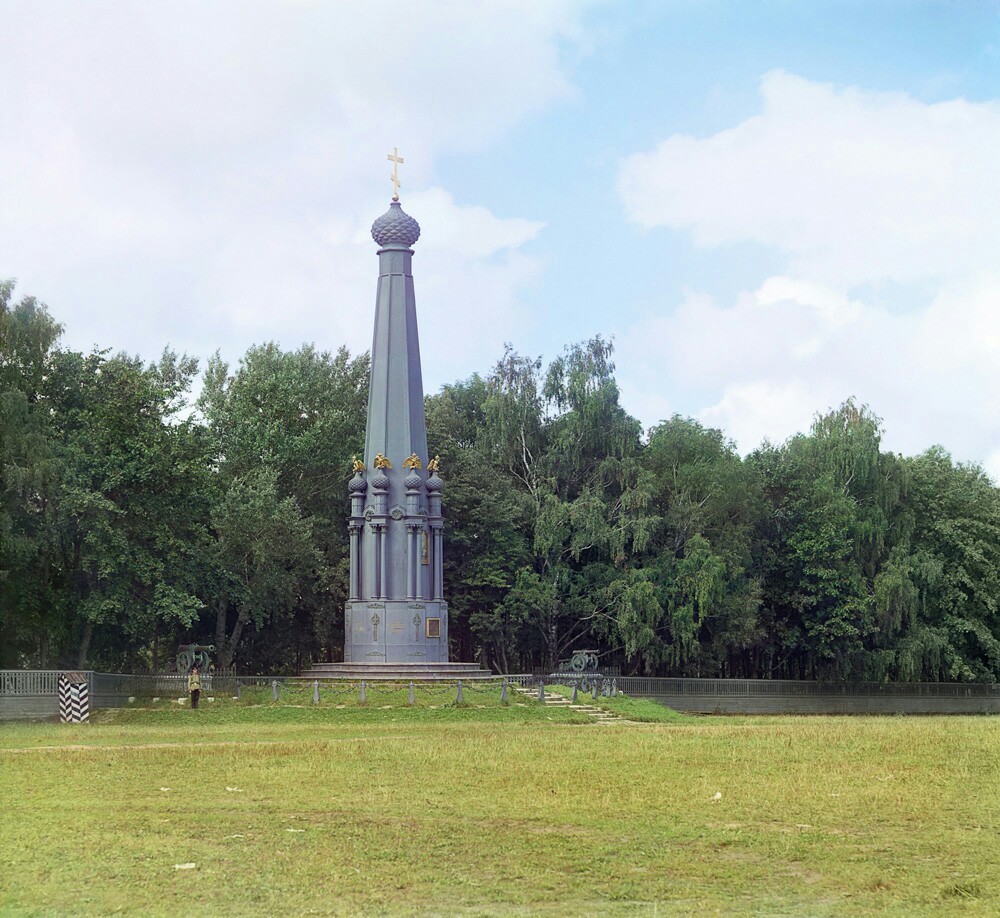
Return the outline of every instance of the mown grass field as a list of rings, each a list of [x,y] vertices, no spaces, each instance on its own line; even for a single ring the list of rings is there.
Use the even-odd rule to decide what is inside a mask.
[[[103,711],[90,726],[0,725],[0,913],[5,915],[172,914],[571,914],[576,915],[702,913],[844,915],[892,912],[903,915],[994,914],[1000,901],[1000,720],[993,718],[682,718],[663,724],[592,725],[575,714],[526,702],[505,707],[478,698],[462,709],[427,698],[416,709],[386,695],[364,707],[220,700],[196,712],[163,703],[156,710]]]

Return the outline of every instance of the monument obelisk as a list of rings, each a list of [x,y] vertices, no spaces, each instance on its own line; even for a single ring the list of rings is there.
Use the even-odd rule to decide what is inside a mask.
[[[345,663],[448,663],[448,612],[444,597],[441,495],[443,484],[436,460],[427,453],[425,417],[412,267],[413,247],[420,235],[419,223],[403,211],[399,201],[398,165],[403,162],[396,149],[388,158],[393,164],[393,195],[389,210],[375,221],[371,229],[379,261],[364,460],[355,460],[354,476],[348,484],[351,500],[349,597],[345,612]]]

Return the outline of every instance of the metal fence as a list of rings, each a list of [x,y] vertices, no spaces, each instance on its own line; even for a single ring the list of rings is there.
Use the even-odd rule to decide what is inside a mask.
[[[722,697],[779,696],[846,696],[967,698],[971,697],[1000,698],[1000,683],[900,683],[800,681],[796,680],[663,678],[625,676],[617,678],[619,688],[631,695],[714,695]]]
[[[141,698],[161,696],[181,696],[187,694],[187,675],[146,675],[91,673],[91,691],[98,694]],[[202,694],[213,692],[234,695],[238,686],[270,685],[276,677],[279,682],[285,681],[285,677],[260,676],[230,676],[201,674]]]
[[[464,693],[501,692],[502,676],[467,680],[453,679],[428,683],[401,678],[397,680],[317,680],[305,677],[203,675],[201,679],[203,697],[231,695],[238,698],[243,690],[250,688],[266,689],[269,695],[273,690],[275,700],[286,697],[285,692],[291,688],[293,698],[300,698],[304,691],[313,692],[314,701],[348,693],[359,693],[361,697],[410,690],[411,697],[416,689],[423,692],[446,688],[456,692],[457,701],[462,702]],[[92,708],[122,707],[134,701],[187,699],[187,675],[160,675],[112,674],[87,671],[80,674],[85,677]],[[41,719],[55,717],[58,713],[58,677],[62,671],[0,671],[0,720]],[[506,679],[508,685],[513,686],[521,680],[531,680],[530,675]]]
[[[693,713],[772,714],[789,713],[1000,713],[1000,684],[962,683],[887,683],[857,682],[843,683],[785,680],[668,678],[614,676],[617,690],[627,695],[655,700],[675,709]],[[58,712],[57,683],[60,670],[42,671],[0,671],[0,720],[54,716]],[[126,705],[130,698],[179,697],[187,695],[187,677],[182,675],[141,675],[86,672],[92,705],[96,708]],[[314,680],[290,677],[202,675],[202,694],[239,695],[240,688],[272,686],[274,682],[286,685],[312,685]],[[512,674],[504,677],[510,685],[531,686],[557,679],[531,674]]]
[[[41,695],[56,694],[58,678],[61,670],[37,671],[0,670],[0,695],[6,696],[23,695]]]
[[[654,700],[679,711],[710,714],[789,714],[1000,713],[1000,683],[910,683],[832,682],[787,680],[612,676],[617,690],[626,695]],[[584,674],[532,674],[508,677],[510,681],[526,686],[547,682],[578,682]]]
[[[0,720],[35,719],[57,716],[59,711],[58,700],[58,678],[61,671],[18,671],[0,670]]]
[[[863,714],[1000,713],[1000,685],[977,683],[908,683],[830,682],[783,680],[737,679],[654,678],[625,676],[617,679],[618,689],[626,694],[655,700],[679,711],[691,713],[754,714]]]
[[[37,719],[55,716],[58,712],[58,680],[61,670],[36,671],[12,670],[0,670],[0,720]],[[85,671],[92,708],[124,706],[130,698],[181,697],[187,695],[187,677],[183,675],[157,675],[113,674]],[[264,676],[229,676],[207,675],[202,677],[203,693],[237,694],[237,686],[271,685],[276,677]],[[283,677],[278,677],[279,682],[285,681]]]

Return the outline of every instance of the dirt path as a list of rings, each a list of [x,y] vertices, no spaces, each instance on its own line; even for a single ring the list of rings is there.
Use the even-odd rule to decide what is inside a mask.
[[[168,742],[117,744],[74,744],[0,748],[0,756],[9,753],[18,754],[38,752],[71,751],[108,751],[121,750],[213,748],[291,745],[299,743],[327,743],[375,739],[384,740],[401,740],[413,738],[417,735],[403,734],[394,734],[375,736],[367,734],[352,736],[343,736],[327,738],[312,738],[269,740],[182,742]]]

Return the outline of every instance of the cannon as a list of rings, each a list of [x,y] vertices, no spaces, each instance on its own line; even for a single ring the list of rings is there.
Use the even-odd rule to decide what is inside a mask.
[[[176,661],[177,672],[183,674],[189,673],[196,663],[201,671],[208,673],[211,665],[210,655],[215,649],[214,645],[189,644],[179,646]]]
[[[560,664],[560,670],[575,673],[596,673],[598,669],[598,651],[594,650],[577,650],[573,652],[571,660],[567,663]]]

